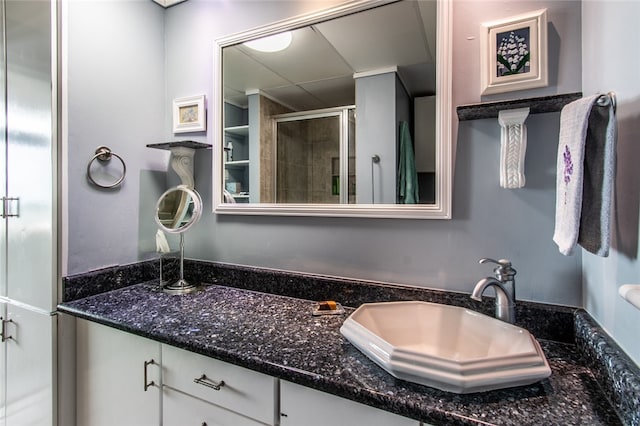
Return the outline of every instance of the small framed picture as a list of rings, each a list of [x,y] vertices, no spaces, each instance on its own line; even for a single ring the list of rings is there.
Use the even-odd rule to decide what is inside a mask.
[[[481,28],[481,74],[482,80],[481,95],[487,95],[548,86],[547,55],[547,9],[539,10],[497,21],[482,23]]]
[[[174,99],[173,104],[173,132],[178,133],[206,131],[206,118],[205,95],[194,96]]]

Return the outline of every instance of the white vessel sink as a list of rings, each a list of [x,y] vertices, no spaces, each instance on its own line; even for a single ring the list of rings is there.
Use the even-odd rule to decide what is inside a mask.
[[[363,304],[347,318],[340,330],[344,337],[377,364],[395,377],[455,393],[471,393],[530,384],[548,377],[551,373],[548,363],[537,341],[527,330],[464,308],[425,302],[410,301]]]

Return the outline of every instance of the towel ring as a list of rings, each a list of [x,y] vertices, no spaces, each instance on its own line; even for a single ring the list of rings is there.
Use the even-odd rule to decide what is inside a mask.
[[[124,179],[126,175],[126,165],[123,159],[118,155],[112,152],[111,149],[105,146],[101,146],[96,149],[95,154],[89,161],[87,167],[87,177],[91,183],[99,187],[104,188],[113,188],[119,185]],[[97,160],[101,162],[109,162],[114,155],[121,162],[123,167],[122,174],[117,180],[112,183],[108,184],[101,184],[95,181],[91,173],[91,166],[94,161]]]

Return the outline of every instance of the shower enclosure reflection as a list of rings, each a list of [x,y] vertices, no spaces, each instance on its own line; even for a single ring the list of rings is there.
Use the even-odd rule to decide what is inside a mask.
[[[322,110],[278,115],[274,117],[276,153],[275,203],[309,203],[336,204],[355,203],[355,120],[353,106],[340,109]]]

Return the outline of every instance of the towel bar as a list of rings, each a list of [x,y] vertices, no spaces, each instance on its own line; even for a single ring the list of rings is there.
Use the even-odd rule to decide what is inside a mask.
[[[597,105],[602,106],[607,106],[611,105],[613,109],[614,113],[616,113],[617,103],[615,92],[611,91],[606,94],[601,94],[597,100]]]

